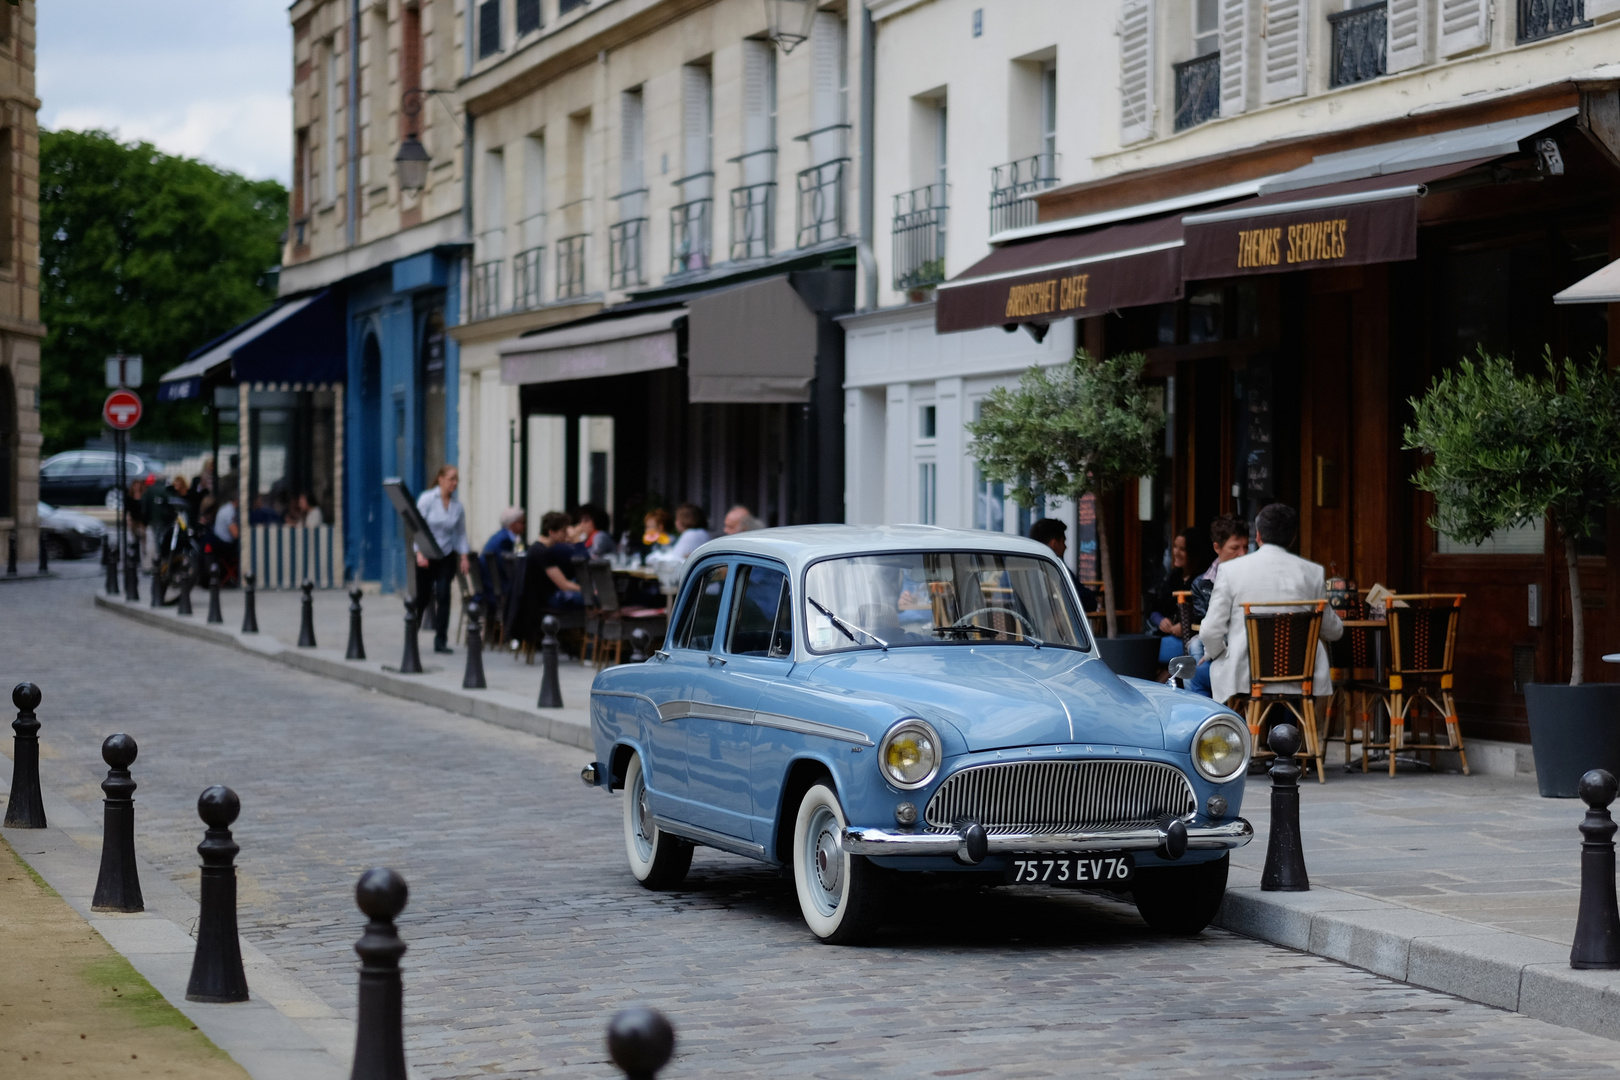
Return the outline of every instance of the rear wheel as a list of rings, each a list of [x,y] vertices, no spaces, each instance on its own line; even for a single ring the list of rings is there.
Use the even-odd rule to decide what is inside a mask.
[[[864,857],[846,853],[841,846],[841,834],[847,823],[835,792],[826,783],[816,783],[800,801],[795,824],[792,865],[797,895],[806,924],[821,941],[830,944],[857,944],[866,939],[877,926],[881,916],[881,880],[878,870]]]
[[[643,769],[639,754],[632,754],[627,767],[624,787],[623,822],[628,861],[633,874],[644,887],[655,890],[669,889],[679,885],[688,874],[693,855],[693,845],[658,829],[650,809]]]
[[[1185,867],[1154,867],[1137,870],[1131,889],[1138,911],[1151,928],[1162,933],[1183,936],[1197,935],[1213,920],[1223,900],[1230,863],[1229,854],[1219,859]]]

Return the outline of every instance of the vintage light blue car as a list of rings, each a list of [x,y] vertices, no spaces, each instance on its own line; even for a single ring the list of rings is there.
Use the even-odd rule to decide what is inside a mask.
[[[1213,918],[1225,890],[1230,849],[1249,842],[1253,829],[1239,815],[1251,745],[1245,722],[1207,698],[1152,682],[1119,678],[1097,657],[1069,573],[1047,547],[1018,537],[920,527],[827,526],[783,528],[722,537],[701,546],[689,560],[664,647],[643,664],[606,669],[595,680],[590,704],[596,761],[583,769],[585,783],[623,792],[623,827],[630,869],[648,889],[677,887],[698,843],[790,868],[805,921],[822,941],[851,944],[866,938],[884,917],[883,886],[895,871],[972,872],[1010,882],[1129,890],[1147,923],[1169,933],[1197,933]]]

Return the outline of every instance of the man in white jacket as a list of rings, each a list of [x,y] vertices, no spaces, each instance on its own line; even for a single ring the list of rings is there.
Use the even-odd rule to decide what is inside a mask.
[[[1273,601],[1308,601],[1326,598],[1324,567],[1292,554],[1286,549],[1297,537],[1298,519],[1294,509],[1276,502],[1262,509],[1255,522],[1255,539],[1260,546],[1256,551],[1222,565],[1199,636],[1211,661],[1210,680],[1213,699],[1225,703],[1232,695],[1249,693],[1248,643],[1242,604]],[[1323,642],[1339,640],[1344,627],[1331,606],[1323,610],[1316,660],[1313,693],[1320,698],[1331,693],[1328,653]]]

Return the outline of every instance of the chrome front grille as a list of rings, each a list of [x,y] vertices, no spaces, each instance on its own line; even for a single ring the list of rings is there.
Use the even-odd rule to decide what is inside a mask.
[[[1196,797],[1183,772],[1171,766],[1147,761],[1085,761],[991,764],[966,768],[948,777],[928,803],[924,819],[931,828],[950,828],[963,819],[975,820],[989,832],[1042,832],[1090,826],[1151,823],[1166,815],[1185,816],[1196,811]]]

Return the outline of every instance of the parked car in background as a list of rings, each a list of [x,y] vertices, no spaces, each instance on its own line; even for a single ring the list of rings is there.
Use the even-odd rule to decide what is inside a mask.
[[[103,523],[85,514],[56,507],[43,501],[38,504],[39,521],[42,539],[51,558],[64,559],[80,558],[100,550],[105,540],[106,528]]]
[[[1213,918],[1225,892],[1230,849],[1248,843],[1253,830],[1240,814],[1251,744],[1246,722],[1210,699],[1150,681],[1120,678],[1098,657],[1068,571],[1046,546],[1013,536],[918,526],[861,527],[821,525],[759,531],[713,539],[691,555],[664,646],[648,662],[604,670],[592,685],[591,714],[596,760],[582,770],[586,783],[623,792],[623,830],[631,871],[649,889],[680,884],[699,843],[785,867],[793,878],[803,918],[819,939],[850,944],[868,938],[885,918],[884,885],[895,871],[972,873],[1010,884],[1098,888],[1130,893],[1146,922],[1165,933],[1197,933]]]
[[[104,505],[110,508],[119,506],[118,489],[117,455],[111,451],[91,450],[74,450],[53,455],[40,466],[40,498],[58,506]],[[150,475],[151,465],[138,454],[126,454],[126,483]]]

